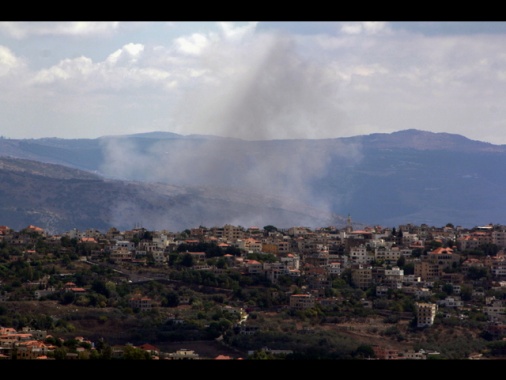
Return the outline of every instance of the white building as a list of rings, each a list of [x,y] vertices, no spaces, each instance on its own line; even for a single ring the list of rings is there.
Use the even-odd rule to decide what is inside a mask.
[[[438,308],[437,304],[431,303],[416,303],[417,315],[417,327],[424,327],[431,326],[434,322],[436,314]]]

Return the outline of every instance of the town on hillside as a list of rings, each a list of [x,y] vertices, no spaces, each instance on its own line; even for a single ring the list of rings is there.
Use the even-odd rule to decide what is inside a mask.
[[[113,227],[106,231],[76,229],[57,235],[48,234],[43,228],[31,225],[19,231],[0,225],[0,359],[88,359],[92,358],[141,359],[292,359],[304,357],[316,358],[386,360],[417,359],[474,359],[505,358],[506,351],[506,226],[492,224],[468,228],[448,224],[440,227],[407,224],[389,228],[378,226],[355,229],[349,217],[343,228],[331,227],[313,229],[306,227],[278,228],[272,225],[261,227],[223,226],[190,228],[180,232],[151,231],[138,227],[123,232]],[[113,326],[116,321],[143,321],[144,331],[136,325],[129,330],[128,343],[120,345],[106,340],[119,337],[123,332],[104,338],[71,335],[90,315],[105,326]],[[187,347],[164,352],[157,344],[191,340],[220,342],[225,353],[203,354]],[[58,316],[55,310],[39,318],[32,315],[30,320],[10,311],[24,302],[53,304],[66,312]],[[361,325],[362,337],[351,341],[343,337],[344,331],[358,330]],[[104,312],[112,308],[121,311],[121,318]],[[454,344],[444,333],[453,330]]]

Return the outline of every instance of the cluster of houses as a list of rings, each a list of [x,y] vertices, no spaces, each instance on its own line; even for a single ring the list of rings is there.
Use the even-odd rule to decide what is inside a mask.
[[[244,254],[239,255],[225,254],[223,258],[228,268],[237,268],[244,273],[263,275],[275,284],[280,276],[303,277],[306,291],[303,295],[294,295],[290,302],[291,306],[298,308],[312,307],[317,300],[323,298],[333,279],[340,276],[345,270],[351,271],[353,282],[358,288],[367,289],[374,285],[376,296],[387,295],[390,289],[402,290],[422,301],[431,297],[435,283],[452,285],[453,292],[439,306],[459,308],[463,303],[459,296],[467,273],[477,269],[487,271],[490,281],[486,284],[475,282],[471,296],[484,300],[486,313],[494,321],[504,321],[504,307],[500,300],[485,297],[485,286],[493,290],[506,291],[506,226],[491,225],[466,229],[450,225],[440,228],[427,226],[401,225],[396,229],[376,227],[354,230],[349,218],[348,226],[340,229],[330,227],[314,230],[304,227],[294,227],[283,230],[275,228],[266,230],[255,227],[246,228],[239,226],[228,225],[210,228],[202,227],[186,230],[184,234],[165,231],[150,232],[150,238],[134,241],[134,237],[141,235],[144,229],[136,229],[121,232],[113,227],[104,233],[94,229],[83,231],[75,229],[61,235],[50,235],[48,239],[60,240],[63,235],[93,247],[88,256],[81,258],[92,261],[103,259],[106,251],[109,259],[119,264],[123,263],[145,265],[150,261],[152,265],[161,267],[168,266],[168,254],[176,251],[180,244],[214,243],[221,248],[236,247]],[[17,233],[4,226],[0,226],[0,239],[28,247],[30,236]],[[215,271],[224,270],[209,264],[205,252],[186,251],[192,257],[193,269]],[[494,245],[498,250],[495,255],[465,256],[461,252],[479,249],[483,245]],[[277,258],[276,262],[248,259],[246,253],[271,254]],[[399,264],[400,260],[415,269],[406,275]],[[34,231],[44,233],[43,229],[29,225],[24,231]],[[441,242],[440,246],[430,249],[425,245],[429,242]],[[26,249],[27,255],[36,253],[32,250]]]
[[[0,360],[55,360],[54,351],[59,347],[49,342],[51,337],[46,331],[31,329],[26,327],[19,331],[11,327],[4,327],[0,326]],[[242,358],[237,358],[226,355],[220,354],[214,357],[205,357],[200,355],[195,350],[183,348],[177,350],[173,352],[163,352],[157,347],[148,343],[137,346],[130,346],[139,349],[146,353],[151,360],[242,360]],[[79,336],[74,338],[77,343],[77,347],[65,353],[64,360],[77,360],[90,357],[92,351],[96,350],[95,343]],[[125,346],[118,345],[111,347],[111,359],[125,359]]]
[[[362,289],[374,288],[376,297],[386,297],[391,290],[401,291],[416,298],[418,327],[431,326],[439,310],[453,310],[455,314],[465,317],[459,310],[464,309],[469,299],[480,307],[491,323],[503,332],[506,319],[506,306],[503,298],[486,295],[491,291],[506,292],[506,226],[491,224],[470,229],[448,224],[443,227],[406,224],[396,228],[368,227],[356,230],[348,217],[348,224],[342,228],[329,227],[316,229],[304,227],[292,227],[287,229],[248,227],[228,225],[209,228],[201,226],[180,232],[148,231],[140,227],[124,232],[111,227],[106,233],[93,229],[82,231],[75,229],[60,235],[47,235],[47,239],[59,240],[64,236],[93,247],[83,259],[93,261],[103,259],[106,252],[108,259],[120,264],[154,265],[162,268],[169,265],[169,257],[182,243],[189,247],[203,243],[213,243],[226,251],[230,246],[242,253],[222,256],[227,269],[235,268],[245,274],[263,275],[275,284],[282,275],[304,279],[303,293],[291,294],[288,306],[295,309],[311,308],[317,303],[326,306],[343,301],[325,296],[332,285],[332,280],[348,271],[355,286]],[[28,247],[33,234],[16,233],[5,226],[0,226],[0,240]],[[223,266],[211,265],[205,253],[188,250],[194,270],[223,271]],[[452,292],[444,299],[429,303],[433,294],[444,286],[451,286]],[[153,302],[139,295],[131,300],[139,308],[151,308]],[[249,258],[251,254],[272,254],[277,260],[262,261]],[[486,274],[485,278],[478,278],[471,283],[465,278],[470,271]],[[480,250],[484,247],[495,248],[493,254],[471,255],[466,253]],[[44,230],[35,226],[30,226],[22,231],[45,234]],[[463,300],[462,293],[466,287],[471,290]],[[371,307],[371,302],[364,299],[364,306]],[[404,273],[407,266],[411,268],[409,275]],[[139,239],[148,232],[149,238]],[[26,254],[34,254],[28,248]]]

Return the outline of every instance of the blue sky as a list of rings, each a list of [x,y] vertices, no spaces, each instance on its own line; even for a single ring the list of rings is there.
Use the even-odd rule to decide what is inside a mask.
[[[0,135],[9,138],[96,138],[101,136],[163,131],[184,134],[208,134],[252,140],[308,138],[333,138],[375,133],[388,133],[409,128],[460,134],[474,140],[506,145],[506,22],[231,22],[41,22],[0,22]]]

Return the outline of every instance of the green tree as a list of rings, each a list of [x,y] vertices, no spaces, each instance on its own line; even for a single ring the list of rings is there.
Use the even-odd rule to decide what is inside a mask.
[[[93,281],[91,288],[96,293],[104,295],[105,297],[109,297],[110,295],[110,287],[108,287],[105,281],[100,279],[97,279]]]
[[[74,292],[70,291],[64,291],[60,299],[60,303],[63,305],[66,305],[71,304],[75,301],[76,297]]]
[[[53,352],[54,359],[58,360],[62,360],[66,359],[67,349],[64,347],[57,347]]]
[[[123,350],[123,358],[127,360],[148,360],[152,359],[151,354],[148,352],[140,348],[132,346],[133,345],[126,345]]]
[[[471,280],[478,280],[482,278],[488,278],[488,272],[487,268],[483,268],[472,266],[470,266],[466,275],[466,277]]]
[[[472,298],[472,294],[473,290],[472,286],[467,284],[463,284],[461,287],[461,293],[460,293],[462,301],[470,301]]]
[[[446,293],[448,295],[452,295],[454,291],[454,288],[452,284],[451,283],[447,283],[442,286],[442,291]]]
[[[363,359],[364,358],[375,358],[375,354],[373,348],[369,345],[362,344],[357,348],[353,354],[354,357]]]
[[[263,227],[263,230],[268,233],[275,232],[279,231],[278,230],[278,228],[272,225],[267,225]]]
[[[181,265],[185,267],[192,267],[194,264],[194,260],[192,255],[188,253],[185,254],[184,253],[181,259]]]
[[[271,352],[261,349],[257,350],[256,350],[251,354],[248,357],[249,360],[274,360],[277,358]]]
[[[165,297],[165,299],[162,305],[168,307],[176,307],[179,305],[180,301],[179,297],[177,293],[172,291],[173,292],[169,292]]]
[[[396,264],[399,268],[403,269],[405,264],[406,264],[406,259],[404,255],[401,255],[397,261]]]

